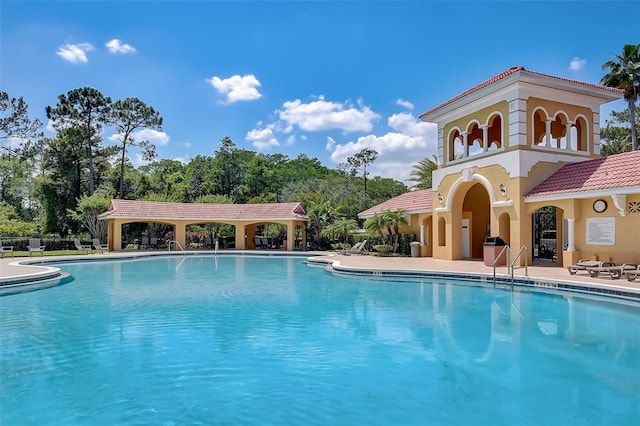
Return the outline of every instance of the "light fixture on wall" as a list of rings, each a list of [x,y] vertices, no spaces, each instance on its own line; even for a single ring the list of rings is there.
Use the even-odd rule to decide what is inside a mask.
[[[502,195],[502,196],[506,198],[507,194],[507,190],[505,186],[502,184],[500,184],[499,188]]]
[[[438,195],[438,199],[441,204],[445,203],[444,202],[444,196],[443,198],[442,194],[439,193]]]

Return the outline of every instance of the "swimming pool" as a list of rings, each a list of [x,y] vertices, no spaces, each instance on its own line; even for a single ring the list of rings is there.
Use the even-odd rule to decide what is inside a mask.
[[[188,256],[134,260],[60,264],[76,278],[67,284],[43,290],[0,297],[0,424],[94,425],[131,424],[387,425],[550,424],[577,425],[636,425],[640,416],[640,309],[638,305],[591,299],[576,295],[505,291],[436,279],[397,281],[333,275],[322,268],[308,266],[296,257]]]

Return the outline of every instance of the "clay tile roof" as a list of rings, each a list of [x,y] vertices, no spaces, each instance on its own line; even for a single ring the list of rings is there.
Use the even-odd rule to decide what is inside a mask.
[[[182,203],[124,200],[115,199],[111,201],[109,209],[105,212],[99,215],[100,219],[116,218],[155,219],[236,220],[293,220],[306,220],[306,212],[300,203],[233,204]]]
[[[602,191],[628,187],[640,187],[640,151],[634,151],[576,163],[565,164],[558,171],[541,183],[528,193],[525,197],[542,197],[555,196],[563,194],[572,194],[593,191]]]
[[[366,218],[385,211],[393,211],[401,209],[406,211],[408,214],[431,210],[433,205],[433,193],[432,189],[426,189],[424,190],[420,190],[408,192],[400,195],[394,198],[372,207],[358,214],[359,218]]]
[[[587,87],[607,90],[617,94],[623,95],[623,91],[619,89],[581,81],[559,77],[527,70],[522,66],[514,66],[465,91],[454,97],[421,114],[420,118],[444,107],[454,102],[506,78],[519,72],[525,72],[531,74],[568,82],[575,83]]]

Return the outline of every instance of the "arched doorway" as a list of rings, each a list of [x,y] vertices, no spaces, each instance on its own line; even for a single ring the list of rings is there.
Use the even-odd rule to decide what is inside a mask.
[[[488,192],[481,183],[476,182],[471,185],[464,194],[462,202],[462,213],[460,227],[461,230],[460,237],[462,253],[462,258],[483,258],[483,245],[486,237],[491,235],[490,216],[490,200]]]

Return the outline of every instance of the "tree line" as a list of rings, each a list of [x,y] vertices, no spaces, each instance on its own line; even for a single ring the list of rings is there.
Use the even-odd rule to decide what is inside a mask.
[[[377,159],[377,152],[368,148],[358,153],[333,170],[325,166],[317,159],[301,154],[294,158],[281,154],[266,154],[238,148],[229,136],[223,137],[213,155],[198,155],[186,163],[175,160],[157,158],[155,146],[151,142],[139,138],[139,129],[161,130],[163,120],[159,112],[136,97],[113,101],[95,88],[84,87],[60,95],[56,104],[46,107],[46,113],[56,131],[54,137],[45,137],[41,131],[42,123],[29,117],[27,102],[21,97],[12,99],[7,92],[0,92],[0,236],[79,233],[91,228],[86,218],[106,209],[109,199],[116,198],[157,201],[235,203],[302,202],[310,215],[324,218],[318,229],[333,219],[357,220],[357,213],[409,190],[402,182],[378,176],[370,178],[367,168]],[[128,149],[138,146],[148,164],[135,167],[128,156]],[[106,128],[114,129],[117,144],[106,144],[102,137]],[[327,208],[333,213],[330,217],[322,214]]]

